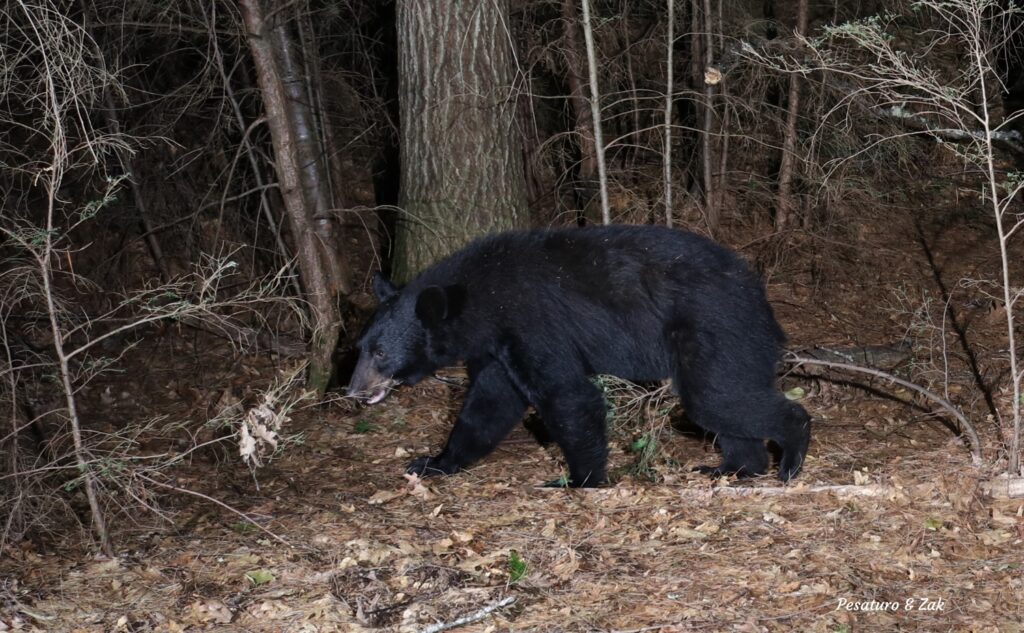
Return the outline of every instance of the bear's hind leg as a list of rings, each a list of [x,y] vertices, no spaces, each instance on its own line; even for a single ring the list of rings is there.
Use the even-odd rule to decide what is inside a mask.
[[[758,343],[756,333],[743,337],[731,330],[719,332],[683,327],[690,324],[683,322],[679,327],[669,330],[668,335],[674,349],[676,367],[674,385],[690,418],[699,426],[719,437],[724,459],[720,466],[699,469],[703,472],[716,475],[724,473],[761,474],[768,468],[764,439],[774,441],[782,450],[778,476],[787,482],[799,472],[808,448],[810,433],[810,417],[800,405],[788,401],[775,385],[775,354],[771,347]]]
[[[470,465],[490,453],[522,418],[528,406],[528,402],[511,381],[505,369],[500,363],[492,362],[480,365],[473,364],[468,368],[471,383],[461,410],[444,448],[438,455],[420,457],[408,465],[407,472],[425,476],[452,474]]]
[[[782,451],[779,463],[778,475],[781,480],[788,481],[797,475],[801,470],[808,448],[810,439],[811,417],[801,405],[787,400],[780,396],[781,401],[779,405],[782,410],[780,417],[784,421],[783,426],[784,430],[781,436],[771,438],[778,444]]]
[[[734,475],[741,478],[754,477],[765,473],[769,464],[768,454],[763,440],[754,438],[744,438],[721,435],[716,438],[722,453],[722,463],[718,466],[701,465],[695,468],[696,471],[715,477]]]
[[[608,452],[605,426],[606,408],[601,392],[586,379],[578,384],[555,390],[548,396],[541,399],[539,411],[547,429],[562,450],[569,470],[568,487],[595,487],[605,483]]]

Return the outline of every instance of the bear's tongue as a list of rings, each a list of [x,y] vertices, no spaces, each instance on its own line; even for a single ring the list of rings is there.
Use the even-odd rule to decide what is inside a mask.
[[[373,394],[367,401],[367,405],[372,405],[376,404],[380,402],[384,399],[387,394],[387,387],[381,387],[378,391]]]

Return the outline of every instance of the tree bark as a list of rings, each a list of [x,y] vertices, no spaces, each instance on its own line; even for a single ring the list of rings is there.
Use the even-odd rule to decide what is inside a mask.
[[[400,215],[397,226],[392,275],[399,282],[406,281],[430,264],[460,247],[478,235],[526,226],[528,215],[520,144],[514,123],[515,96],[512,92],[512,56],[505,1],[478,2],[461,0],[440,3],[399,0],[397,6],[399,53],[399,84],[401,171]]]
[[[790,227],[797,212],[797,207],[792,192],[796,162],[796,143],[800,93],[800,75],[794,72],[789,78],[787,113],[778,181],[778,186],[775,221],[775,228],[781,231]],[[808,0],[799,0],[798,4],[797,25],[794,33],[799,37],[806,34],[808,18]]]
[[[303,186],[302,169],[310,163],[302,161],[303,142],[311,133],[308,122],[297,124],[294,108],[290,107],[281,65],[275,55],[274,44],[281,43],[280,34],[271,35],[266,28],[260,0],[240,0],[241,13],[254,63],[274,147],[275,167],[292,234],[304,291],[309,302],[313,328],[309,343],[310,372],[307,385],[319,393],[325,391],[333,369],[332,356],[341,326],[341,320],[335,286],[314,224],[315,202],[308,201]]]

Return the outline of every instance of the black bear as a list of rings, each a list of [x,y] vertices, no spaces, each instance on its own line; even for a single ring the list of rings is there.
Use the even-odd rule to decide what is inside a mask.
[[[621,225],[513,232],[484,237],[432,266],[400,290],[378,275],[373,282],[380,306],[358,342],[360,354],[348,392],[375,405],[397,384],[414,384],[440,367],[465,361],[470,381],[467,397],[444,449],[436,456],[417,458],[407,470],[422,475],[454,473],[490,453],[533,405],[567,461],[570,486],[596,486],[605,482],[607,454],[604,400],[587,376],[605,373],[640,383],[671,378],[689,418],[716,436],[724,457],[720,466],[699,468],[708,474],[760,475],[768,469],[767,439],[781,448],[778,476],[787,481],[800,471],[810,439],[810,417],[801,406],[786,399],[776,386],[776,369],[784,339],[759,280],[738,256],[701,235],[661,227]]]

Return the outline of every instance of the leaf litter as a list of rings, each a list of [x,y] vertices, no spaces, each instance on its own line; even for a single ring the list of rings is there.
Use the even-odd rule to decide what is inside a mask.
[[[72,631],[416,632],[465,619],[457,631],[661,631],[1024,631],[1024,500],[988,496],[983,486],[995,473],[972,468],[968,453],[946,428],[897,404],[847,387],[791,378],[783,386],[814,412],[815,434],[804,472],[788,487],[769,476],[744,481],[707,479],[689,469],[719,459],[706,439],[669,431],[656,436],[661,455],[642,475],[630,471],[637,436],[612,437],[610,463],[617,480],[607,488],[583,491],[540,488],[564,469],[557,448],[540,446],[520,428],[490,457],[466,472],[440,480],[401,475],[405,464],[415,456],[437,450],[446,438],[463,392],[434,380],[400,392],[375,410],[356,411],[344,404],[292,410],[286,433],[304,433],[304,439],[254,473],[230,461],[199,458],[181,466],[176,485],[202,492],[242,510],[293,545],[288,548],[195,497],[167,499],[175,524],[155,531],[119,521],[120,558],[109,561],[83,556],[89,541],[61,543],[42,534],[7,546],[0,556],[0,631]],[[842,340],[845,324],[856,322],[868,334],[861,304],[840,283],[834,302],[794,294],[793,304],[778,300],[778,313],[795,339]],[[252,438],[276,439],[279,425],[260,422]],[[254,376],[274,374],[256,358]],[[877,268],[902,275],[898,264]]]

